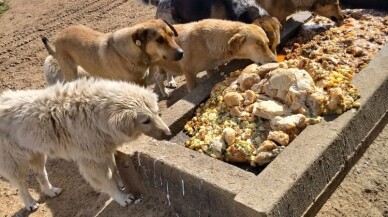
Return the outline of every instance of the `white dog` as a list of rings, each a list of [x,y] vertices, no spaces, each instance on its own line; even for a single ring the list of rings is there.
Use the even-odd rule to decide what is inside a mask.
[[[75,161],[78,165],[82,175],[95,189],[107,193],[121,205],[125,206],[132,203],[135,199],[132,194],[127,194],[121,191],[118,185],[121,180],[118,173],[114,157],[114,153],[119,146],[138,137],[142,133],[157,139],[162,139],[166,136],[171,134],[169,129],[158,115],[157,96],[150,91],[136,85],[123,82],[89,79],[84,78],[64,84],[59,83],[42,90],[6,91],[0,95],[0,174],[11,182],[19,191],[27,210],[33,211],[38,208],[37,202],[30,196],[26,180],[29,167],[34,171],[43,193],[53,197],[61,193],[61,189],[52,186],[49,181],[45,167],[46,156],[62,158]]]
[[[64,76],[61,70],[58,62],[52,55],[48,55],[45,60],[44,65],[44,76],[46,81],[48,85],[52,85],[57,83],[60,82],[64,82]],[[87,78],[91,77],[82,67],[78,66],[77,69],[77,77],[80,78],[86,77]]]

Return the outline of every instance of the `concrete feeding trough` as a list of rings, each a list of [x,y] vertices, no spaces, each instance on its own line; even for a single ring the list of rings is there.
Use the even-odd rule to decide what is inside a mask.
[[[169,205],[173,206],[179,216],[290,216],[311,215],[315,213],[334,190],[351,167],[362,154],[380,130],[388,121],[387,111],[388,107],[388,68],[385,63],[388,58],[388,46],[385,46],[368,65],[353,79],[353,83],[357,86],[362,97],[359,101],[361,105],[361,109],[349,111],[339,116],[329,116],[321,123],[307,127],[281,154],[264,169],[258,175],[235,166],[212,158],[191,150],[184,147],[185,136],[182,131],[184,123],[192,117],[198,105],[206,100],[213,85],[223,79],[221,76],[209,79],[200,86],[162,113],[162,117],[169,126],[175,136],[169,141],[157,141],[144,137],[131,144],[123,146],[117,155],[117,163],[125,185],[132,192],[151,195],[165,199]],[[290,37],[311,15],[307,13],[302,13],[294,17],[286,27],[282,35],[283,39]]]

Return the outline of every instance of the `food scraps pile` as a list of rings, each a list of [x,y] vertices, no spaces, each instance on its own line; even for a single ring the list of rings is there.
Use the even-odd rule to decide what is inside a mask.
[[[252,166],[269,164],[307,125],[319,123],[324,115],[335,113],[340,114],[352,108],[361,106],[355,101],[360,97],[357,89],[351,82],[354,75],[367,65],[386,42],[388,33],[388,16],[384,13],[371,10],[345,10],[346,18],[343,25],[338,27],[325,18],[317,17],[305,24],[299,35],[291,41],[287,43],[284,49],[285,61],[278,63],[273,63],[260,66],[253,64],[231,73],[230,77],[214,86],[209,99],[197,109],[195,117],[185,125],[185,131],[192,137],[185,143],[186,147],[224,161],[240,163],[248,163]]]

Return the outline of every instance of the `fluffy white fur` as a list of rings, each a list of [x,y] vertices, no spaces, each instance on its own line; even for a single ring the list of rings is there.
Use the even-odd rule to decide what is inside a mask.
[[[43,193],[53,197],[61,193],[61,189],[52,186],[49,181],[45,167],[46,156],[57,157],[75,161],[78,165],[81,173],[86,180],[97,190],[107,193],[122,206],[132,203],[134,199],[133,195],[122,192],[117,184],[121,182],[118,174],[114,157],[115,150],[122,144],[132,140],[143,133],[157,139],[161,139],[170,134],[170,130],[158,115],[157,96],[150,91],[133,84],[105,80],[81,79],[66,84],[58,83],[43,90],[5,91],[0,96],[0,174],[11,182],[18,189],[27,209],[32,211],[38,208],[36,201],[29,194],[26,180],[29,167],[34,171]]]
[[[60,68],[57,62],[53,56],[50,55],[46,57],[44,64],[44,75],[45,79],[49,85],[52,85],[58,82],[64,82],[63,73],[61,73]]]
[[[60,82],[64,82],[64,76],[61,70],[57,60],[51,55],[48,55],[45,60],[44,65],[44,76],[46,81],[48,85],[52,85],[57,83]],[[78,66],[77,69],[77,76],[78,78],[82,78],[84,77],[89,78],[90,76],[82,67]]]

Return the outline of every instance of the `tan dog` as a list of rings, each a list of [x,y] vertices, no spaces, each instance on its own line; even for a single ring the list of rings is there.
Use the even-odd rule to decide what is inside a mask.
[[[272,51],[276,54],[276,47],[280,42],[280,30],[282,26],[276,18],[271,16],[254,0],[211,0],[206,1],[190,0],[160,0],[162,1],[154,0],[143,0],[143,3],[147,4],[151,4],[157,7],[156,18],[162,18],[174,24],[183,23],[187,23],[211,18],[216,19],[223,19],[257,24],[264,29],[270,42]]]
[[[83,79],[65,83],[59,83],[42,90],[6,91],[0,94],[0,175],[4,177],[17,188],[26,208],[31,211],[37,210],[38,205],[28,192],[27,176],[30,168],[34,171],[42,192],[50,197],[54,197],[60,194],[62,190],[51,185],[48,178],[45,166],[47,156],[61,158],[76,162],[83,177],[97,190],[108,194],[122,206],[130,205],[135,199],[133,195],[123,192],[119,187],[122,183],[116,165],[114,154],[117,148],[125,143],[133,140],[143,133],[157,139],[162,139],[171,134],[169,128],[158,115],[157,96],[149,90],[130,83],[105,80]]]
[[[280,32],[282,28],[282,26],[279,21],[276,17],[266,16],[262,17],[255,20],[251,23],[259,26],[265,31],[270,43],[270,48],[272,52],[276,55],[277,53],[276,47],[279,45],[281,41],[281,37]]]
[[[344,16],[339,5],[339,0],[256,0],[258,4],[260,4],[270,15],[278,18],[281,23],[285,22],[287,17],[292,14],[298,11],[309,11],[325,17],[329,18],[338,24],[341,24],[344,18]]]
[[[81,25],[72,26],[65,29],[61,32],[55,42],[55,49],[49,44],[47,38],[41,37],[48,52],[57,60],[65,81],[70,81],[77,78],[77,67],[79,66],[92,76],[123,81],[134,82],[138,84],[144,84],[144,81],[148,67],[153,63],[163,59],[173,61],[180,60],[183,55],[183,51],[175,42],[173,37],[176,36],[176,32],[171,25],[162,20],[151,20],[131,27],[125,28],[112,33],[103,33],[95,31],[88,27]]]
[[[174,25],[179,35],[176,39],[177,44],[186,52],[183,59],[179,61],[174,61],[162,60],[155,62],[157,69],[153,68],[152,70],[158,70],[155,79],[164,97],[169,95],[163,83],[164,78],[163,71],[173,75],[184,74],[186,79],[188,89],[191,90],[196,86],[196,75],[203,70],[210,70],[227,62],[234,59],[249,59],[257,63],[263,64],[273,62],[277,62],[276,56],[271,51],[268,38],[262,28],[253,24],[245,24],[240,22],[212,19],[208,19],[200,21],[186,24],[180,24]]]

